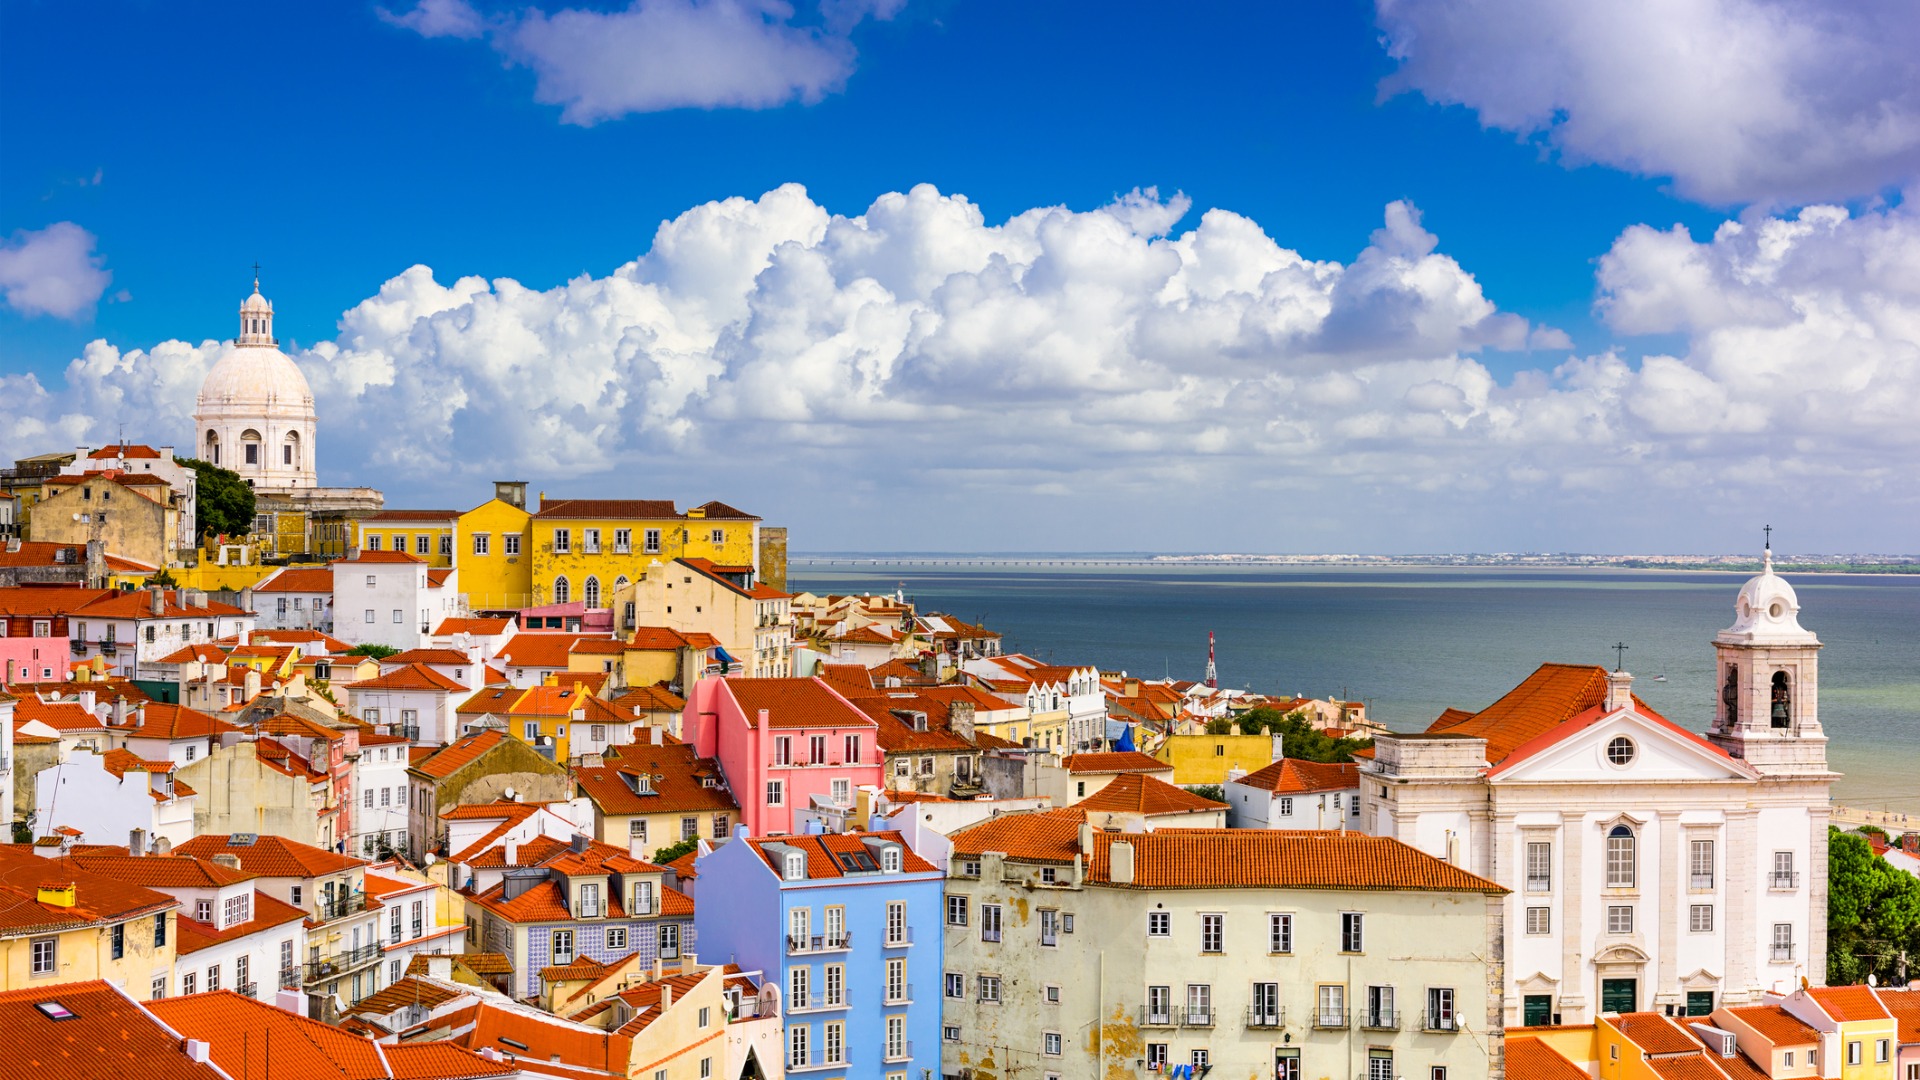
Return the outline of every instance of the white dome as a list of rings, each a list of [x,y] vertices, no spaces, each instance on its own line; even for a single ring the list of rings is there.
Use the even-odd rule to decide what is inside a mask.
[[[199,395],[199,412],[230,411],[236,408],[290,410],[279,415],[306,417],[312,414],[313,398],[308,382],[295,363],[277,348],[266,346],[237,346],[229,349],[208,373]]]
[[[271,305],[259,292],[256,284],[256,291],[246,298],[243,302],[241,310],[244,313],[250,313],[257,312],[263,313],[271,311]]]
[[[1745,583],[1736,597],[1736,618],[1734,624],[1719,634],[1718,640],[1762,644],[1790,644],[1817,643],[1817,637],[1798,623],[1799,606],[1796,593],[1788,582],[1773,572],[1770,549],[1766,555],[1762,572]]]

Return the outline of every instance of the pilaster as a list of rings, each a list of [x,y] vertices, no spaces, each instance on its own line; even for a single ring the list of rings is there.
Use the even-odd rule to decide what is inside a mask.
[[[1760,985],[1755,965],[1760,950],[1765,947],[1756,924],[1755,897],[1765,891],[1758,851],[1757,813],[1751,806],[1743,808],[1729,808],[1726,813],[1726,907],[1724,931],[1721,936],[1726,950],[1722,997],[1729,1004],[1759,1000],[1765,988]]]
[[[1681,931],[1680,914],[1685,906],[1685,893],[1681,878],[1682,861],[1686,856],[1680,828],[1680,815],[1668,810],[1660,815],[1658,826],[1660,862],[1656,888],[1660,909],[1658,922],[1657,973],[1652,1001],[1656,1005],[1685,1005],[1685,996],[1678,979],[1677,958]]]
[[[1590,826],[1583,814],[1576,813],[1568,816],[1564,825],[1561,866],[1562,885],[1559,895],[1559,929],[1563,952],[1559,991],[1559,1005],[1565,1024],[1581,1024],[1589,1022],[1585,993],[1589,980],[1580,946],[1587,936],[1582,917],[1584,906],[1581,900],[1585,893],[1583,852],[1585,833]]]

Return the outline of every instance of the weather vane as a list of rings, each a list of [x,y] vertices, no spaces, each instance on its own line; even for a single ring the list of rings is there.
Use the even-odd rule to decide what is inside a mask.
[[[1616,666],[1615,671],[1618,672],[1622,670],[1624,659],[1624,652],[1629,649],[1629,646],[1622,642],[1611,647],[1616,653]]]

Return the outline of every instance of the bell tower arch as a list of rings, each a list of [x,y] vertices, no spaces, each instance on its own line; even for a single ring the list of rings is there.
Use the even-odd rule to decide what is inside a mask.
[[[1818,652],[1822,645],[1816,635],[1798,623],[1799,606],[1793,587],[1773,571],[1770,546],[1765,551],[1762,572],[1744,585],[1737,596],[1735,623],[1715,636],[1717,696],[1714,720],[1707,737],[1734,757],[1744,760],[1764,775],[1826,774],[1825,737],[1818,713]]]

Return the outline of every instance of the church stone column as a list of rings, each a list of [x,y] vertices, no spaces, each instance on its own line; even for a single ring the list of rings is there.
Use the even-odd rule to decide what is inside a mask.
[[[1563,954],[1559,988],[1559,1004],[1565,1024],[1580,1024],[1589,1022],[1585,992],[1588,986],[1581,946],[1586,934],[1582,916],[1586,886],[1584,879],[1584,836],[1589,824],[1584,815],[1574,814],[1566,819],[1563,829],[1559,920]]]
[[[1654,895],[1659,906],[1658,918],[1657,977],[1652,1001],[1656,1005],[1684,1004],[1685,998],[1679,987],[1676,953],[1681,931],[1680,913],[1686,901],[1680,874],[1683,843],[1678,812],[1661,813],[1658,829],[1660,850],[1659,870]]]
[[[1725,970],[1722,979],[1723,999],[1730,1003],[1758,1000],[1762,992],[1755,966],[1757,954],[1764,946],[1755,923],[1755,895],[1766,890],[1757,861],[1757,812],[1752,807],[1728,810],[1726,814],[1726,902],[1725,923],[1721,937],[1726,951]]]
[[[1809,806],[1809,865],[1807,869],[1809,904],[1806,943],[1805,973],[1813,986],[1824,986],[1827,962],[1827,916],[1829,900],[1829,833],[1830,803],[1825,799],[1808,798],[1805,803]]]

